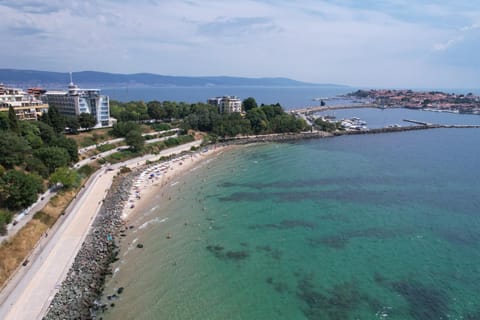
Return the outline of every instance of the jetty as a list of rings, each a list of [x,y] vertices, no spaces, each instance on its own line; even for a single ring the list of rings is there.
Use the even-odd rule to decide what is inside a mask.
[[[354,104],[344,105],[322,106],[308,106],[303,108],[295,109],[290,110],[291,113],[302,114],[308,114],[326,111],[333,110],[347,109],[368,108],[381,108],[376,104],[366,103],[364,104]]]
[[[428,125],[432,125],[432,123],[424,122],[415,120],[407,119],[403,119],[403,121],[416,124],[427,126]]]
[[[218,138],[218,142],[229,144],[244,144],[268,142],[289,142],[301,140],[324,138],[346,135],[380,134],[385,133],[405,132],[406,131],[422,130],[446,128],[457,128],[461,129],[470,128],[480,128],[480,125],[453,125],[431,124],[422,124],[418,125],[393,127],[388,127],[358,130],[340,130],[332,132],[328,132],[316,130],[307,132],[259,135],[228,137]],[[420,121],[416,121],[416,123],[420,123]]]

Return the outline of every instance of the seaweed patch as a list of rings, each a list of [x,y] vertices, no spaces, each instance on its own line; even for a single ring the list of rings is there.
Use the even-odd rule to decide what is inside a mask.
[[[381,303],[378,301],[361,292],[356,281],[351,281],[345,282],[335,285],[329,289],[323,290],[316,288],[311,275],[307,275],[299,280],[298,285],[297,297],[307,306],[302,311],[308,319],[324,319],[328,320],[339,319],[350,319],[362,306],[366,305],[373,313],[381,307]]]
[[[433,287],[429,287],[421,283],[410,281],[400,281],[392,283],[392,288],[397,292],[402,295],[409,305],[409,313],[413,319],[448,319],[450,311],[448,306],[450,301],[447,295],[443,292]]]
[[[218,245],[209,245],[205,248],[210,252],[213,253],[216,258],[223,260],[234,260],[236,261],[243,260],[249,257],[249,255],[248,251],[243,250],[235,251],[225,251],[225,247]]]

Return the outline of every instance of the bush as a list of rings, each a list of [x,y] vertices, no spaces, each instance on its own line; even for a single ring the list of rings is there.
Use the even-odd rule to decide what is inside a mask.
[[[116,147],[112,144],[105,144],[101,145],[96,148],[100,153],[108,151],[113,149]]]
[[[47,214],[42,211],[39,211],[34,214],[33,219],[39,220],[40,221],[44,224],[48,226],[52,226],[55,221],[55,219],[51,216]]]
[[[176,146],[180,144],[179,139],[175,138],[170,138],[164,141],[164,142],[167,147],[171,147]]]
[[[170,130],[171,128],[171,126],[169,124],[165,123],[155,123],[150,125],[152,129],[156,130],[157,131],[163,131]]]
[[[87,177],[94,173],[95,171],[95,169],[89,165],[88,164],[81,167],[77,170],[78,174],[82,176],[83,177]]]
[[[125,166],[124,166],[120,168],[120,173],[124,174],[127,173],[131,172],[131,169]]]
[[[91,137],[85,137],[80,143],[80,147],[87,147],[93,145],[97,144],[96,143]]]
[[[12,213],[12,212],[4,210],[0,210],[0,235],[4,235],[7,233],[6,226],[6,225],[12,221],[13,214]]]

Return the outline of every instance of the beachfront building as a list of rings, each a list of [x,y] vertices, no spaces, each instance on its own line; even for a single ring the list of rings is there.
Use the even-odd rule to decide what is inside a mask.
[[[238,97],[234,96],[225,96],[221,97],[209,98],[207,101],[208,104],[218,107],[220,113],[242,112],[242,102]]]
[[[8,112],[9,108],[13,106],[17,119],[22,120],[37,120],[44,113],[48,111],[48,104],[44,103],[38,98],[34,95],[26,92],[21,89],[8,87],[1,83],[0,84],[0,112]]]
[[[111,126],[112,120],[110,117],[109,96],[101,95],[99,89],[81,89],[71,81],[68,87],[68,91],[48,91],[43,95],[43,99],[51,106],[55,106],[58,110],[60,114],[67,116],[77,116],[83,113],[92,114],[96,120],[95,128]]]

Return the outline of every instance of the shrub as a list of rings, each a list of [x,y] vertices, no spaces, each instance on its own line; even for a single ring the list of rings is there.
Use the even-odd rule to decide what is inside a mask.
[[[48,226],[53,225],[53,224],[55,221],[55,219],[51,216],[47,214],[42,211],[39,211],[34,214],[33,219],[35,219],[40,221],[44,224]]]
[[[95,171],[95,169],[89,165],[88,164],[81,167],[77,170],[78,174],[82,176],[83,177],[87,177],[94,173]]]

